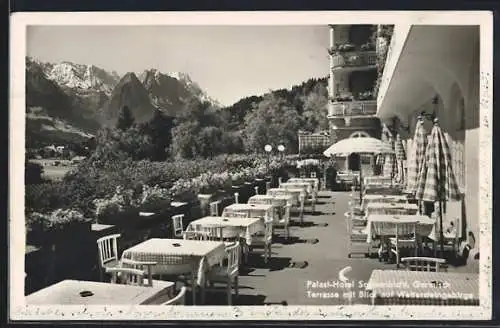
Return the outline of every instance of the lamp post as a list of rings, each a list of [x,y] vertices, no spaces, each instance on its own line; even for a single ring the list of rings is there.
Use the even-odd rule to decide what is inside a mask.
[[[280,155],[282,162],[284,158],[284,156],[285,146],[281,144],[277,146],[277,148],[280,154],[282,155]]]
[[[271,145],[267,144],[266,144],[264,148],[264,149],[267,154],[267,170],[269,174],[270,157],[271,153],[271,152],[273,148]]]

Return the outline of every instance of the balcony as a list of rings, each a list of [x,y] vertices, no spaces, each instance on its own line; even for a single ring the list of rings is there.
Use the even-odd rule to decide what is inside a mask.
[[[355,51],[341,52],[336,52],[332,54],[332,69],[336,70],[343,69],[367,69],[376,68],[377,60],[377,55],[376,51],[369,51],[353,50]]]
[[[332,117],[359,116],[375,116],[377,112],[377,100],[353,100],[354,101],[331,102],[329,108],[328,113],[328,117]]]

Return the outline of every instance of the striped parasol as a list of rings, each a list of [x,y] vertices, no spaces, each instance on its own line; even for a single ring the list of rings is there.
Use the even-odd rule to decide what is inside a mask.
[[[433,128],[431,132],[431,138],[426,148],[425,159],[421,168],[418,178],[417,186],[415,194],[415,198],[422,201],[439,202],[440,231],[441,251],[443,253],[443,245],[442,208],[441,203],[451,199],[456,200],[460,199],[461,194],[451,164],[451,156],[449,147],[446,139],[438,123],[438,119],[435,119]]]
[[[395,179],[397,183],[404,183],[405,177],[404,166],[404,162],[406,159],[406,154],[401,137],[398,133],[396,139],[395,145],[396,167],[397,167],[396,172],[396,177]]]
[[[412,142],[412,146],[410,150],[407,171],[407,181],[406,192],[410,194],[414,195],[416,191],[418,182],[418,176],[423,163],[425,159],[424,157],[428,141],[425,130],[423,126],[423,118],[419,117],[416,125],[414,137]]]
[[[394,154],[388,154],[385,156],[383,170],[383,175],[389,177],[393,177],[395,172],[396,165],[395,164],[395,158]],[[389,137],[387,143],[389,146],[390,144],[391,149],[394,149],[394,145],[391,137]]]

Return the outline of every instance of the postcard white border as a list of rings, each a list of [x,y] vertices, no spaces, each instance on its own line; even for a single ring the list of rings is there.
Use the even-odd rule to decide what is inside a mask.
[[[10,123],[10,182],[9,186],[10,204],[9,210],[10,304],[10,320],[233,320],[321,320],[372,319],[473,320],[491,320],[492,302],[492,252],[492,145],[491,140],[493,124],[492,118],[493,92],[493,13],[485,11],[443,11],[439,12],[409,11],[392,12],[388,11],[365,11],[305,12],[156,12],[32,13],[15,13],[11,16]],[[473,307],[405,306],[283,306],[159,307],[145,306],[139,307],[99,306],[64,306],[50,307],[26,306],[24,300],[24,250],[25,246],[24,207],[24,153],[20,146],[25,144],[25,78],[26,26],[31,25],[250,25],[320,25],[353,23],[360,24],[466,25],[480,25],[480,71],[481,75],[480,96],[480,182],[480,259],[480,306]]]

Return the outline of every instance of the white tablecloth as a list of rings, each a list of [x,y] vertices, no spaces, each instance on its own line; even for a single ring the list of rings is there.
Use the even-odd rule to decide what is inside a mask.
[[[294,183],[310,183],[316,192],[319,190],[319,179],[317,178],[292,178],[287,181],[287,182]]]
[[[313,188],[311,184],[306,182],[283,182],[279,187],[283,189],[301,189],[305,192],[303,193],[311,194],[313,190]]]
[[[303,189],[288,189],[276,188],[272,188],[267,191],[267,195],[276,196],[291,196],[293,199],[293,205],[298,205],[299,203],[299,196],[304,193]]]
[[[164,281],[160,284],[155,284],[152,286],[136,286],[89,281],[65,280],[26,296],[26,304],[47,305],[129,305],[152,304],[160,304],[168,300],[174,286],[173,282]],[[83,291],[89,291],[94,294],[85,298],[79,295]]]
[[[265,226],[260,218],[247,218],[225,217],[208,216],[191,222],[185,231],[194,231],[201,230],[197,227],[215,227],[230,228],[234,228],[238,229],[241,237],[246,239],[247,244],[251,245],[252,241],[251,236],[259,232],[264,231]]]
[[[370,278],[367,284],[366,289],[373,292],[372,296],[376,302],[387,305],[479,305],[479,275],[466,273],[431,272],[399,270],[373,270]]]
[[[198,270],[198,277],[202,276],[199,271],[204,266],[210,267],[219,263],[225,257],[225,247],[224,242],[175,239],[165,239],[153,238],[136,245],[124,251],[122,257],[138,261],[156,262],[157,264],[153,268],[155,274],[161,274],[171,262],[171,256],[190,258],[193,260],[193,270]]]
[[[224,208],[223,215],[221,216],[226,216],[227,213],[232,212],[244,212],[249,214],[249,217],[256,217],[260,218],[265,219],[266,217],[270,219],[275,220],[274,206],[267,204],[246,204],[240,203],[238,204],[233,204],[228,206]]]
[[[393,195],[375,194],[372,194],[368,195],[364,195],[363,198],[363,208],[366,208],[367,205],[373,202],[382,203],[406,203],[409,201],[408,200],[406,195]]]
[[[427,216],[417,215],[388,215],[375,214],[367,216],[367,225],[366,230],[367,236],[367,242],[371,243],[373,239],[373,236],[390,236],[395,235],[395,223],[414,223],[418,222],[418,234],[421,236],[428,236],[431,232],[435,223],[435,220]],[[400,234],[405,234],[404,229]],[[400,228],[405,229],[404,225]]]
[[[291,195],[279,195],[275,196],[271,195],[255,195],[251,197],[250,197],[248,201],[248,204],[271,204],[271,205],[284,207],[288,204],[293,204],[294,197]]]
[[[365,209],[365,213],[367,216],[373,214],[385,214],[392,215],[401,214],[402,210],[406,215],[416,215],[418,211],[418,206],[415,204],[403,203],[399,203],[371,202],[366,205]]]

